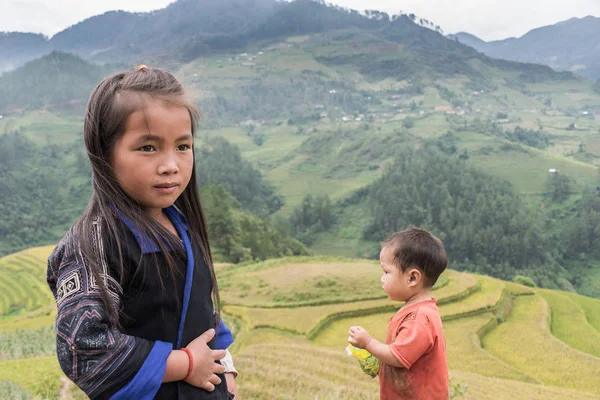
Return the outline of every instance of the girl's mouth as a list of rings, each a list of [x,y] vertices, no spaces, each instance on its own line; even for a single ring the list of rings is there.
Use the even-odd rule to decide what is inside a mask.
[[[163,183],[165,184],[160,184],[153,187],[155,188],[161,193],[169,194],[175,192],[177,188],[179,185],[176,183]]]

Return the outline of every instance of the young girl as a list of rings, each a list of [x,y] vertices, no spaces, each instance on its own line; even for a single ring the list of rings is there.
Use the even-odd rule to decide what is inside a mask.
[[[234,339],[219,317],[219,299],[204,215],[199,197],[194,164],[193,142],[198,113],[186,97],[180,83],[170,73],[141,66],[136,71],[116,74],[104,79],[93,92],[88,103],[84,124],[84,138],[92,169],[93,194],[85,211],[50,256],[48,264],[48,283],[54,295],[58,309],[56,324],[58,360],[65,374],[92,399],[195,399],[228,400],[235,394],[234,376],[236,372],[226,349]]]

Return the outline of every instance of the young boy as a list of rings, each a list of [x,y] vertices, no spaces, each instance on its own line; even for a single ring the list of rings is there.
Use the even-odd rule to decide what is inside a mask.
[[[439,311],[436,305],[436,300],[431,297],[431,289],[447,265],[447,256],[441,241],[424,229],[410,227],[404,231],[394,234],[383,243],[380,255],[380,261],[383,271],[382,282],[384,291],[392,300],[405,302],[401,309],[391,319],[385,344],[373,339],[366,330],[359,326],[350,327],[348,342],[359,348],[365,349],[380,360],[379,376],[381,400],[445,400],[449,399],[448,388],[448,371],[445,347],[445,340]]]

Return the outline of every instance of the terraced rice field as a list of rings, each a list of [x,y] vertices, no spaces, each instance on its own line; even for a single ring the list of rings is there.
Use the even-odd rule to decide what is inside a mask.
[[[572,348],[552,335],[549,328],[550,309],[542,296],[525,296],[517,298],[512,311],[506,322],[500,325],[483,338],[483,347],[493,355],[543,384],[590,392],[600,396],[600,359],[591,355]]]
[[[381,340],[385,337],[388,320],[400,306],[387,299],[380,289],[380,269],[376,262],[333,258],[291,258],[255,264],[219,266],[217,273],[225,302],[224,315],[236,331],[236,343],[232,348],[239,373],[238,384],[241,397],[248,400],[299,399],[359,399],[378,399],[378,382],[362,373],[355,360],[345,354],[347,331],[350,325],[362,325]],[[535,289],[487,277],[448,270],[433,291],[444,322],[452,383],[466,385],[465,399],[591,400],[600,398],[599,373],[600,301],[565,292]],[[52,247],[30,250],[0,259],[0,306],[3,313],[0,319],[0,392],[17,399],[24,392],[40,399],[55,399],[65,392],[76,398],[83,398],[81,392],[65,387],[64,377],[53,354],[54,304],[45,282],[45,260]]]
[[[361,310],[368,314],[376,312],[372,310],[392,312],[397,309],[398,305],[386,298],[381,299],[344,302],[333,304],[291,308],[271,308],[251,307],[235,305],[225,307],[223,311],[242,318],[250,328],[261,327],[274,327],[303,334],[307,334],[321,321],[332,315],[347,312]],[[475,289],[477,283],[473,276],[453,271],[447,271],[438,288],[433,290],[434,295],[440,299],[448,299],[462,295],[466,296],[470,291]]]
[[[600,332],[591,325],[588,321],[586,313],[582,307],[577,303],[577,299],[560,292],[555,292],[547,290],[540,290],[539,293],[546,301],[551,309],[551,322],[550,327],[553,335],[570,346],[581,351],[595,356],[600,358]]]
[[[0,281],[0,323],[6,319],[22,316],[48,306],[52,300],[52,295],[46,283],[46,271],[47,259],[52,247],[43,247],[28,250],[4,257],[0,261],[0,273],[2,277]]]

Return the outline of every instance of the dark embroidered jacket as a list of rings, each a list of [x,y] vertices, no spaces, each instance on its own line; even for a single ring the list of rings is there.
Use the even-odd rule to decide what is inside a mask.
[[[211,296],[212,280],[200,248],[191,245],[183,217],[173,206],[165,210],[184,242],[186,256],[176,257],[180,278],[173,281],[165,270],[160,277],[156,264],[165,265],[165,258],[157,245],[138,232],[124,217],[117,217],[126,275],[125,284],[121,288],[118,252],[115,244],[104,242],[102,221],[96,221],[93,226],[92,238],[100,256],[101,274],[111,296],[122,311],[120,320],[124,333],[109,324],[108,314],[101,300],[99,287],[78,248],[77,241],[72,232],[68,233],[49,257],[47,279],[56,301],[58,309],[56,325],[58,360],[65,374],[92,399],[199,399],[222,400],[230,399],[224,376],[214,392],[207,392],[183,382],[162,384],[167,358],[172,350],[185,346],[205,331],[216,326]],[[212,348],[226,349],[233,340],[230,332],[221,322],[216,338],[208,345]]]

